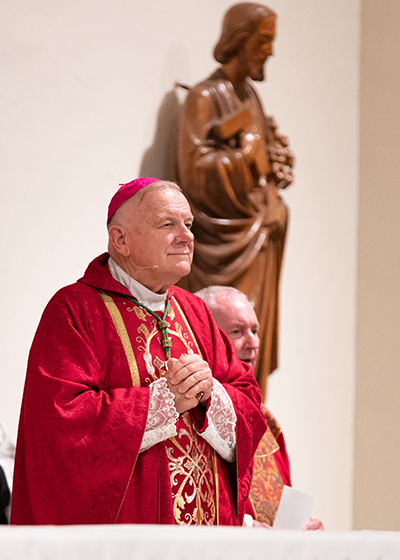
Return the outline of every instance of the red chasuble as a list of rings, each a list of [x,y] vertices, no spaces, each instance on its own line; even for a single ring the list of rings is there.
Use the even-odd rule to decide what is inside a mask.
[[[237,446],[236,461],[230,464],[220,457],[198,433],[207,427],[205,411],[200,405],[194,410],[181,416],[177,423],[178,434],[139,453],[147,418],[151,382],[161,376],[165,370],[165,360],[155,319],[128,299],[129,292],[110,275],[106,254],[93,261],[80,281],[59,291],[45,309],[30,352],[20,420],[16,454],[11,522],[17,524],[161,523],[198,524],[241,524],[250,487],[253,455],[265,430],[265,421],[260,411],[261,395],[250,368],[237,359],[228,339],[217,327],[203,301],[177,287],[170,288],[171,307],[168,316],[168,335],[172,341],[171,356],[176,358],[191,352],[199,353],[208,363],[216,379],[222,383],[232,400],[237,418]]]

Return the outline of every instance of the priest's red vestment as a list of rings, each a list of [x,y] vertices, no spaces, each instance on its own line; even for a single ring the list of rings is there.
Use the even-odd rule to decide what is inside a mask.
[[[194,498],[205,501],[204,496],[175,495],[171,488],[173,477],[179,477],[178,460],[199,462],[193,470],[201,478],[202,459],[193,445],[194,456],[186,457],[182,439],[171,444],[172,437],[139,453],[147,421],[150,390],[149,367],[145,365],[147,342],[157,349],[158,340],[152,341],[145,322],[140,325],[141,315],[128,298],[130,292],[112,277],[107,266],[108,255],[104,254],[93,261],[78,282],[57,292],[45,309],[31,348],[20,419],[15,466],[11,522],[15,524],[168,523],[180,522],[178,509]],[[210,448],[213,455],[210,480],[215,496],[215,515],[211,518],[214,524],[241,524],[251,481],[253,456],[266,427],[260,408],[261,395],[250,368],[238,360],[228,338],[217,328],[204,302],[176,286],[168,290],[173,312],[178,315],[173,328],[171,356],[179,358],[185,345],[200,353],[231,398],[236,414],[236,461],[229,464]],[[179,429],[191,439],[195,424],[200,432],[207,420],[201,405],[181,418]],[[104,293],[110,299],[112,310],[104,303]],[[118,332],[115,314],[122,319]],[[176,457],[176,451],[182,447],[182,458]],[[127,346],[133,353],[130,360]],[[195,485],[194,477],[188,484]]]
[[[245,511],[258,521],[266,523],[271,526],[273,525],[281,498],[284,485],[291,486],[290,465],[283,433],[282,429],[276,419],[268,408],[261,404],[261,409],[267,421],[268,427],[257,448],[254,459],[254,464],[252,482],[250,490],[249,499],[246,505]]]

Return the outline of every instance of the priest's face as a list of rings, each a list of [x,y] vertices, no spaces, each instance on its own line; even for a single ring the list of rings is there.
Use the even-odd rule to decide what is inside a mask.
[[[133,205],[127,240],[129,254],[125,261],[130,275],[149,289],[157,293],[163,293],[183,277],[189,274],[193,257],[194,239],[191,230],[193,219],[189,204],[183,194],[177,190],[172,188],[153,189],[145,194],[139,203]]]
[[[264,73],[264,66],[268,57],[273,55],[273,42],[275,38],[275,17],[271,16],[263,19],[256,30],[247,40],[238,55],[241,65],[247,76],[256,81],[263,81],[265,76]]]
[[[259,323],[251,303],[242,297],[231,294],[230,297],[222,298],[217,298],[219,309],[213,313],[216,323],[228,336],[234,346],[237,357],[241,360],[251,365],[254,369],[257,361],[259,349]]]

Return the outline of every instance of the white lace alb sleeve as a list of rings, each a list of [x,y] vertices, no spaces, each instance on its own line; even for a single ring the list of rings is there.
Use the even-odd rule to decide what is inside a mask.
[[[175,397],[169,389],[165,378],[161,378],[149,384],[150,390],[150,396],[148,413],[145,431],[139,451],[140,452],[144,451],[164,440],[177,435],[175,423],[179,416],[175,406]]]
[[[231,399],[222,384],[213,378],[213,386],[211,394],[211,402],[207,410],[208,427],[200,434],[219,454],[219,455],[229,462],[235,461],[236,455],[236,425],[237,419],[234,407]]]

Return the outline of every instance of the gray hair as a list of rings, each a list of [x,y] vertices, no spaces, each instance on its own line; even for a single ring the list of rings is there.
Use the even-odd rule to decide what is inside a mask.
[[[245,294],[237,289],[231,286],[214,285],[202,289],[194,293],[194,294],[205,302],[212,314],[219,310],[218,299],[227,299],[234,298],[235,296],[247,301],[253,305]]]

